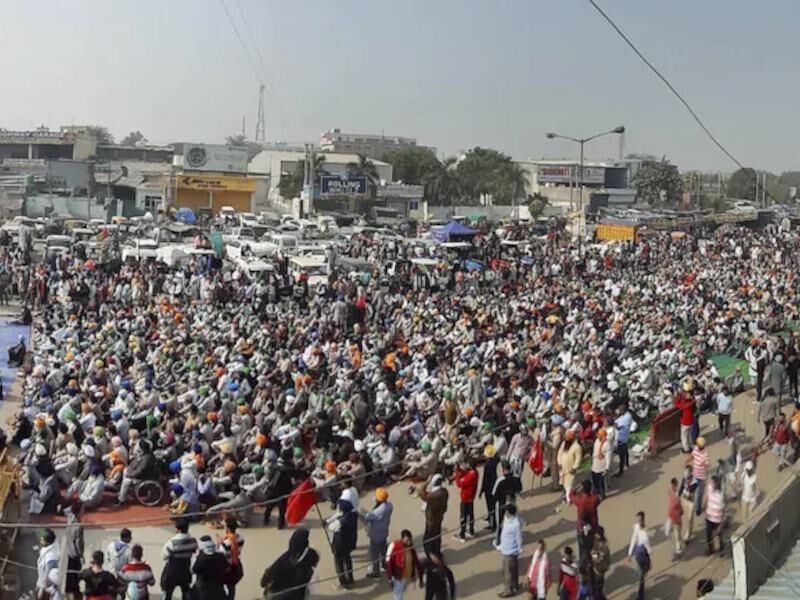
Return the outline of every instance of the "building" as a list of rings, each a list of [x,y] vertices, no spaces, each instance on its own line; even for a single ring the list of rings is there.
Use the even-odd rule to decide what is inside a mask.
[[[238,212],[250,212],[255,210],[254,199],[257,183],[256,179],[248,175],[248,157],[246,148],[222,145],[183,143],[181,153],[174,156],[173,160],[174,172],[169,183],[173,207],[179,208],[185,207],[200,213],[217,214],[222,207],[231,207]]]
[[[62,126],[59,131],[52,131],[46,127],[41,127],[35,130],[25,131],[14,131],[0,128],[0,159],[63,159],[84,160],[96,155],[97,140],[89,131],[89,127],[81,126]]]
[[[514,161],[526,172],[526,194],[534,195],[539,194],[547,197],[551,205],[560,209],[562,213],[578,210],[580,197],[579,188],[579,162],[572,160],[541,160]],[[583,175],[584,197],[584,204],[588,212],[595,212],[601,207],[624,207],[634,205],[636,198],[636,190],[630,187],[631,177],[629,164],[625,162],[596,162],[584,161]]]
[[[265,204],[280,211],[291,211],[293,198],[284,198],[281,194],[280,189],[282,178],[294,177],[299,168],[301,172],[306,153],[298,151],[282,151],[264,150],[254,157],[249,166],[250,175],[260,180],[256,203]],[[324,183],[328,184],[332,180],[340,179],[344,180],[348,170],[348,165],[359,162],[358,154],[320,153],[317,160],[322,160],[319,167],[325,172],[319,174],[315,186],[315,200],[324,199],[322,176],[332,178]],[[378,160],[372,160],[381,181],[389,183],[392,179],[392,165]],[[364,195],[363,190],[353,192],[351,196]]]
[[[102,160],[125,161],[133,161],[167,163],[172,163],[175,150],[174,146],[160,146],[144,144],[130,145],[106,144],[99,144],[97,147],[97,159]]]
[[[413,138],[397,136],[388,136],[381,134],[361,134],[345,133],[338,129],[331,129],[321,134],[320,151],[328,153],[360,154],[375,160],[383,160],[386,154],[395,150],[411,147],[417,147],[417,140]],[[436,149],[430,148],[434,153]]]

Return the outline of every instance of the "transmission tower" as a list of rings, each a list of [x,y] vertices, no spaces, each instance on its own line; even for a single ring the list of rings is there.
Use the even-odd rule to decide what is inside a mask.
[[[258,144],[264,144],[266,140],[265,137],[265,105],[264,101],[265,91],[265,85],[261,84],[259,88],[259,96],[257,120],[254,140]]]

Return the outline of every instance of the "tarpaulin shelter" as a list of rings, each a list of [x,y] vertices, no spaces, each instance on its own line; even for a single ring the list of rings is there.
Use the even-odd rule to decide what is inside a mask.
[[[177,221],[182,222],[188,224],[196,224],[197,220],[195,214],[190,208],[182,207],[177,210],[175,217]]]
[[[445,242],[453,240],[457,241],[470,238],[477,234],[478,230],[473,229],[455,221],[447,224],[432,231],[432,238],[440,242]]]

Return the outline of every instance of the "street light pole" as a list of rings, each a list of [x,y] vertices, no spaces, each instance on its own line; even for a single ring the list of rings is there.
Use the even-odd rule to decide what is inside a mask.
[[[585,228],[585,219],[583,197],[584,177],[584,147],[585,143],[604,136],[612,134],[625,134],[625,126],[619,126],[611,130],[604,132],[585,138],[575,138],[550,132],[545,135],[549,139],[554,139],[556,138],[568,140],[579,144],[580,148],[578,180],[579,205],[579,237],[583,235]]]

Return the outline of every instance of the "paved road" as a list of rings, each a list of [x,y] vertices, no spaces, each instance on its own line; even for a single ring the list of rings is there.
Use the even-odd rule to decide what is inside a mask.
[[[666,514],[666,492],[670,478],[680,476],[685,458],[676,447],[653,459],[646,459],[635,465],[621,479],[613,479],[609,497],[599,508],[600,521],[606,530],[612,554],[612,567],[607,580],[608,597],[621,599],[635,597],[635,567],[625,559],[635,512],[645,510],[653,544],[652,569],[647,580],[648,598],[695,598],[694,587],[698,578],[705,577],[720,581],[730,569],[730,559],[706,556],[701,523],[696,522],[694,540],[681,561],[673,562],[670,545],[662,532]],[[545,538],[551,551],[551,564],[558,565],[557,553],[566,545],[575,545],[574,523],[575,511],[571,506],[558,513],[559,497],[547,488],[530,492],[529,472],[523,481],[528,491],[518,504],[524,524],[525,553],[520,567],[523,572],[527,568],[536,540]],[[458,543],[449,532],[443,539],[443,551],[456,576],[459,600],[493,598],[501,589],[501,556],[493,548],[487,533],[465,543]],[[357,584],[351,592],[334,591],[331,579],[334,574],[333,561],[322,529],[311,513],[307,524],[311,529],[311,544],[322,556],[319,574],[323,581],[317,585],[313,598],[389,598],[388,584],[366,579],[366,533],[359,530],[359,548],[354,554]],[[253,526],[242,531],[246,541],[243,556],[245,575],[237,590],[237,598],[251,600],[262,597],[258,582],[264,569],[286,549],[291,532]],[[419,500],[407,495],[407,483],[390,487],[390,498],[395,507],[391,534],[397,538],[401,529],[409,527],[419,541],[423,530],[423,518]],[[170,527],[134,527],[134,540],[144,545],[146,559],[159,574],[162,567],[160,548],[171,533]],[[736,398],[733,422],[743,427],[745,437],[760,432],[750,392]],[[726,445],[721,441],[714,416],[705,416],[702,431],[709,443],[709,453],[714,462],[726,452]],[[772,489],[786,474],[778,475],[774,458],[770,455],[762,458],[759,465],[759,484],[762,491]],[[86,531],[87,551],[104,548],[119,532],[115,529]],[[444,521],[448,531],[454,531],[458,524],[457,488],[450,487],[450,506]],[[33,558],[29,548],[35,542],[30,531],[18,544],[15,558],[29,563]],[[411,599],[423,598],[422,591],[413,589],[406,596]],[[215,533],[199,525],[193,528],[193,534]],[[476,517],[485,514],[485,506],[476,503]],[[10,407],[7,401],[0,409],[2,420]],[[371,504],[371,497],[363,497],[362,506]],[[34,573],[28,572],[25,580],[30,582]]]

